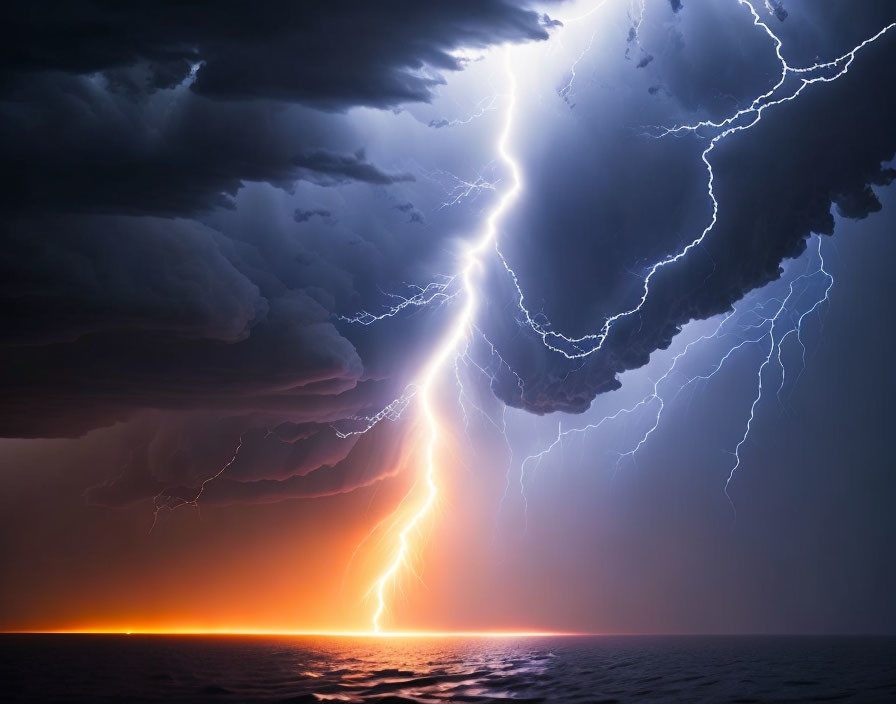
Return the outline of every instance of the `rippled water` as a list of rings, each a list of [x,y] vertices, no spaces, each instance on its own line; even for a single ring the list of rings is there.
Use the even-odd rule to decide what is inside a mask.
[[[334,701],[395,703],[404,702],[485,702],[507,699],[532,702],[667,701],[785,701],[838,700],[896,702],[896,638],[759,637],[608,637],[351,639],[315,637],[0,635],[0,701],[29,701],[270,701],[301,702]]]

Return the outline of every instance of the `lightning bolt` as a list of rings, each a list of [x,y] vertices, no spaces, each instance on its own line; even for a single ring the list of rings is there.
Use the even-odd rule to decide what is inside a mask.
[[[510,48],[505,46],[503,55],[508,85],[504,123],[497,142],[497,151],[501,161],[510,173],[510,187],[505,190],[488,214],[483,232],[476,241],[467,246],[460,271],[457,275],[460,285],[459,295],[463,303],[451,322],[448,330],[432,354],[416,384],[425,432],[422,480],[424,491],[423,501],[407,520],[398,535],[398,545],[392,560],[373,584],[377,604],[372,621],[374,633],[380,633],[386,608],[386,589],[406,562],[415,530],[431,511],[437,499],[439,466],[437,452],[441,436],[441,425],[434,397],[436,387],[446,370],[457,357],[459,348],[467,343],[472,335],[475,315],[479,302],[478,284],[475,277],[482,264],[482,259],[496,241],[501,218],[516,198],[522,187],[520,168],[508,149],[516,102],[516,78],[512,68]]]
[[[567,83],[558,90],[558,94],[571,109],[575,107],[575,103],[571,102],[573,93],[573,88],[577,75],[577,67],[584,57],[590,50],[593,44],[596,35],[596,31],[592,35],[588,43],[575,60],[571,66],[569,71]]]
[[[782,54],[782,42],[762,19],[750,0],[737,0],[752,15],[753,25],[763,30],[772,41],[782,72],[771,88],[721,121],[704,120],[693,124],[653,128],[646,136],[657,138],[686,134],[710,137],[700,156],[707,172],[706,189],[712,212],[707,225],[680,249],[649,266],[644,275],[637,303],[605,318],[598,331],[574,338],[554,329],[546,316],[529,312],[520,279],[498,246],[498,224],[522,188],[520,168],[508,149],[516,101],[516,79],[512,70],[509,47],[503,49],[508,85],[504,122],[496,146],[500,161],[510,174],[510,182],[488,214],[482,234],[466,248],[457,274],[412,290],[410,295],[397,297],[397,303],[380,314],[362,313],[345,321],[367,325],[398,314],[407,308],[449,302],[461,304],[412,388],[419,402],[424,432],[421,468],[417,483],[401,502],[403,506],[419,486],[423,488],[423,498],[401,525],[393,557],[371,587],[377,603],[372,619],[373,631],[380,634],[387,607],[387,590],[407,562],[418,527],[432,510],[438,498],[440,465],[437,452],[442,438],[442,424],[434,397],[438,384],[452,365],[460,388],[460,405],[465,414],[464,393],[459,372],[461,362],[489,375],[488,369],[474,362],[469,353],[479,303],[478,272],[488,251],[493,248],[516,290],[516,303],[523,320],[547,348],[571,360],[586,358],[601,350],[616,322],[640,313],[649,298],[654,277],[664,268],[674,265],[703,243],[717,225],[720,206],[715,194],[712,155],[718,143],[759,123],[768,109],[797,99],[811,84],[833,82],[847,73],[858,51],[896,27],[894,22],[838,58],[804,67],[791,67]],[[834,280],[826,268],[818,240],[819,270],[828,282],[823,294],[804,312],[795,311],[798,282],[815,274],[807,274],[794,278],[784,299],[772,299],[778,305],[771,317],[753,310],[760,320],[743,331],[757,330],[757,336],[740,339],[726,350],[710,373],[693,376],[679,383],[674,395],[693,384],[711,379],[739,349],[768,340],[767,352],[757,371],[757,393],[751,405],[745,429],[733,452],[735,458],[725,485],[725,495],[741,463],[741,451],[752,430],[756,412],[763,393],[763,375],[777,353],[783,384],[786,372],[782,354],[783,344],[792,336],[802,348],[802,360],[805,367],[805,346],[802,336],[803,321],[827,300]],[[685,346],[643,399],[582,428],[563,429],[561,420],[555,440],[545,449],[522,460],[519,483],[524,499],[529,467],[538,463],[572,433],[582,434],[649,407],[655,408],[653,421],[632,447],[618,456],[617,465],[626,457],[634,457],[659,426],[666,404],[668,385],[679,363],[696,346],[727,336],[726,326],[735,314],[732,310],[712,332]],[[481,174],[471,181],[454,177],[458,190],[451,193],[443,208],[456,204],[485,190],[498,190],[498,181],[486,181]],[[362,419],[367,430],[384,418],[398,417],[392,411],[406,408],[408,400],[398,399],[374,416]],[[568,97],[576,71],[573,63],[570,80],[560,97]],[[582,20],[604,5],[601,1],[586,14],[568,21]],[[504,363],[494,346],[483,336],[495,356]],[[506,431],[506,417],[502,417],[502,432]],[[781,325],[789,320],[791,325],[784,330]]]
[[[449,120],[444,118],[431,120],[428,126],[436,128],[449,128],[468,124],[480,118],[488,112],[496,109],[499,101],[502,96],[496,94],[485,97],[478,101],[471,112],[462,118],[457,118]]]

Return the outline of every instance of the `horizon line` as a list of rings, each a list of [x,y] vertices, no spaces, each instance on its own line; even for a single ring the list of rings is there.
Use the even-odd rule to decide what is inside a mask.
[[[128,629],[124,628],[71,628],[67,629],[22,629],[0,630],[0,635],[113,635],[206,636],[276,636],[287,637],[410,638],[526,638],[562,637],[785,637],[871,637],[896,638],[896,633],[862,632],[819,633],[803,632],[741,632],[737,633],[681,632],[588,632],[521,630],[462,630],[450,631],[428,630],[389,631],[377,632],[370,630],[302,630],[271,629],[219,628]]]
[[[297,630],[222,628],[216,629],[193,628],[155,629],[136,628],[132,629],[120,628],[75,628],[73,629],[3,630],[0,634],[43,635],[236,635],[259,636],[294,636],[387,638],[404,637],[487,637],[502,638],[525,637],[565,637],[602,635],[603,634],[557,631],[521,630],[454,631],[422,630],[393,631],[351,630]]]

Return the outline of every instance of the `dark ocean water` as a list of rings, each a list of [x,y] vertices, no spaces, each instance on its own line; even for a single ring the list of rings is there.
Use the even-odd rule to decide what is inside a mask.
[[[896,702],[896,638],[810,637],[603,637],[367,639],[308,637],[53,635],[3,635],[0,641],[0,701],[244,702],[253,701],[314,702],[331,700],[353,702],[487,702],[509,699],[528,702],[693,701],[731,702],[774,701],[831,701]]]

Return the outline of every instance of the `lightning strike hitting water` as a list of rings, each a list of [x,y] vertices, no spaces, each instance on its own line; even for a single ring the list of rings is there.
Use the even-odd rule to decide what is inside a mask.
[[[417,385],[425,432],[422,479],[425,493],[424,500],[408,519],[398,536],[398,547],[393,559],[374,584],[377,606],[373,616],[373,630],[378,633],[382,631],[381,624],[386,608],[386,587],[394,580],[399,569],[405,564],[415,529],[433,508],[438,492],[437,475],[439,470],[437,452],[441,434],[441,426],[433,391],[446,370],[458,354],[459,347],[472,336],[475,315],[479,301],[479,291],[475,276],[481,265],[483,255],[487,253],[496,241],[500,219],[521,190],[520,169],[507,148],[513,122],[516,94],[516,81],[511,64],[510,48],[504,48],[504,59],[508,83],[508,95],[504,124],[497,143],[498,156],[511,174],[510,185],[487,216],[484,231],[478,239],[467,247],[458,276],[463,304],[451,322],[447,333],[436,348],[423,370]]]
[[[651,265],[643,278],[640,295],[634,306],[606,317],[598,332],[573,337],[554,330],[545,316],[529,312],[520,279],[498,246],[497,229],[500,220],[521,189],[520,169],[507,147],[514,115],[516,85],[507,48],[504,57],[509,86],[504,124],[496,145],[500,160],[510,173],[510,183],[488,215],[482,235],[466,249],[459,273],[413,290],[410,296],[395,296],[399,302],[380,314],[363,313],[343,321],[367,325],[395,315],[410,307],[421,307],[436,303],[462,302],[439,345],[435,349],[417,381],[403,395],[374,416],[361,418],[363,428],[342,436],[367,431],[384,418],[396,419],[415,394],[419,398],[424,428],[423,467],[418,485],[425,489],[422,502],[403,523],[394,556],[372,587],[378,601],[373,617],[373,631],[379,633],[386,608],[386,590],[406,563],[417,528],[434,507],[438,493],[438,448],[442,433],[433,391],[452,363],[460,389],[460,408],[467,417],[459,366],[462,362],[493,378],[492,374],[468,354],[474,331],[479,333],[501,365],[506,362],[474,323],[479,300],[479,288],[474,276],[492,246],[516,290],[516,302],[524,325],[536,333],[547,348],[569,359],[583,359],[601,350],[616,322],[639,313],[649,299],[653,278],[664,268],[675,264],[701,245],[716,227],[720,206],[714,191],[715,177],[711,157],[718,143],[759,123],[767,109],[796,99],[812,84],[833,82],[847,73],[858,51],[896,27],[894,22],[834,60],[803,67],[790,67],[782,53],[782,42],[766,24],[749,0],[736,0],[752,14],[753,23],[770,37],[782,71],[775,84],[748,105],[720,121],[703,120],[694,124],[655,128],[647,136],[660,138],[690,133],[710,138],[700,155],[707,173],[706,192],[712,208],[709,222],[686,246]],[[784,299],[772,299],[746,313],[757,315],[760,321],[743,328],[735,343],[727,348],[709,372],[688,377],[673,387],[675,398],[687,387],[713,378],[738,350],[767,341],[766,353],[757,371],[757,392],[750,407],[745,429],[733,452],[735,460],[725,483],[725,496],[741,462],[741,451],[750,435],[763,392],[763,374],[776,356],[781,375],[779,395],[785,384],[786,368],[782,355],[784,343],[792,336],[800,346],[805,367],[804,321],[827,301],[834,279],[825,268],[820,236],[818,242],[819,269],[793,278]],[[535,466],[570,434],[583,434],[653,406],[653,420],[630,448],[617,454],[617,468],[624,457],[634,458],[658,428],[667,403],[669,386],[677,367],[692,349],[735,334],[727,327],[738,319],[732,310],[712,332],[693,341],[677,354],[646,396],[635,403],[584,427],[564,429],[560,423],[555,441],[541,451],[522,460],[519,482],[525,502],[525,481]],[[454,205],[485,190],[498,190],[498,181],[486,181],[481,174],[471,181],[453,177],[455,185],[443,207]],[[823,291],[806,310],[799,310],[797,284],[819,273],[828,281]],[[560,92],[560,98],[568,98],[575,76],[575,67],[591,46],[591,41],[570,70],[568,82]],[[643,17],[643,3],[632,16],[635,40]],[[772,301],[778,306],[771,317],[758,312]],[[506,437],[506,417],[502,416],[502,426],[483,413]],[[605,4],[601,2],[585,14],[567,22],[584,19]],[[516,377],[522,390],[522,378]]]

